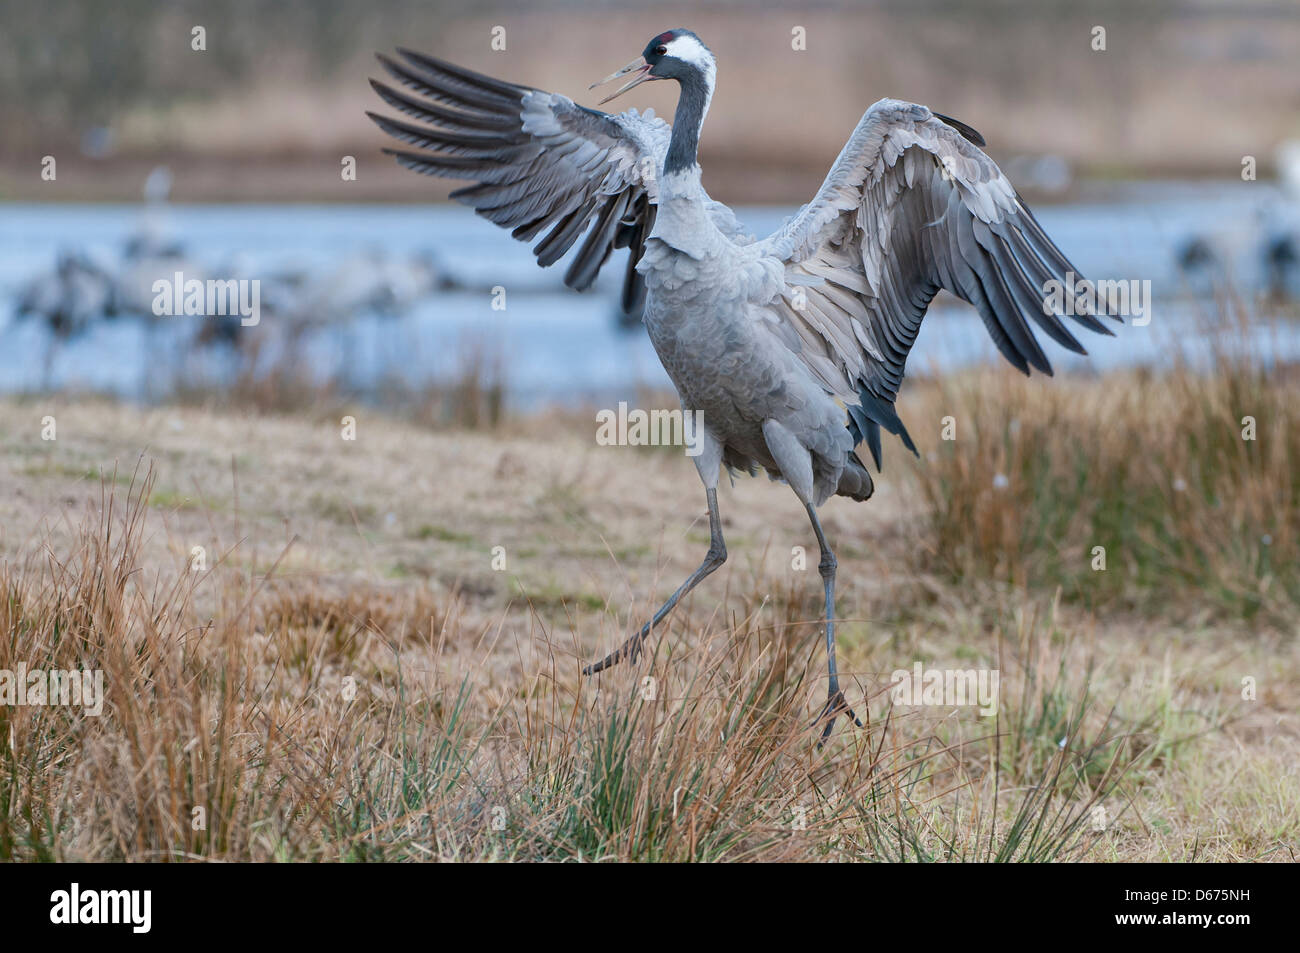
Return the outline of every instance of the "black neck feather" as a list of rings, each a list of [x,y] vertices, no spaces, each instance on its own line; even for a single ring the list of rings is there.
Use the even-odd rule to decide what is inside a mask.
[[[699,136],[709,98],[709,89],[704,75],[698,70],[692,69],[679,78],[681,88],[664,169],[666,175],[687,170],[697,165],[697,156]]]

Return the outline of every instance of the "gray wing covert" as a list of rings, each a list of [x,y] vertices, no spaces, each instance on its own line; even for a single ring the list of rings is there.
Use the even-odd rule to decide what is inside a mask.
[[[1078,353],[1086,353],[1064,324],[1062,309],[1052,305],[1045,286],[1055,280],[1068,288],[1083,278],[1048,237],[996,164],[975,145],[983,140],[969,127],[915,104],[883,99],[868,110],[845,146],[815,198],[764,243],[764,250],[785,262],[787,293],[767,309],[775,334],[801,358],[828,391],[845,400],[854,441],[867,441],[878,468],[881,460],[880,428],[899,436],[909,449],[916,450],[894,408],[907,359],[931,300],[942,288],[975,306],[1001,354],[1026,375],[1031,367],[1049,375],[1052,369],[1030,326],[1031,320],[1061,345]],[[1095,333],[1113,333],[1091,313],[1070,313],[1072,319]]]
[[[631,249],[623,291],[625,311],[644,303],[644,285],[635,268],[654,220],[655,175],[666,150],[671,127],[650,112],[610,114],[582,107],[564,96],[498,80],[424,54],[399,49],[401,60],[379,55],[383,67],[405,90],[371,79],[371,86],[388,105],[419,122],[367,113],[390,136],[426,151],[385,150],[403,165],[425,174],[474,181],[451,196],[527,242],[546,232],[533,250],[541,266],[553,265],[586,235],[563,279],[577,291],[588,288],[615,248]]]

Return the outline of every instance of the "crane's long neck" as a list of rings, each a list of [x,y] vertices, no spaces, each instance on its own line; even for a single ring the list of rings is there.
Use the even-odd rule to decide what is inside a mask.
[[[681,89],[664,167],[665,177],[691,172],[698,176],[698,150],[699,134],[713,94],[714,82],[713,70],[692,69],[679,78]]]

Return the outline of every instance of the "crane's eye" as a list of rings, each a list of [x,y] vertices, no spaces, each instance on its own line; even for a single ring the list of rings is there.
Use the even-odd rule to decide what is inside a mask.
[[[666,46],[661,45],[656,48],[654,52],[658,55],[666,55],[668,51]]]

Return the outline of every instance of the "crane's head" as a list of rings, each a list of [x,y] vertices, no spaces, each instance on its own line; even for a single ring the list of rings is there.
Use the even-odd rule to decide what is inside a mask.
[[[694,79],[711,92],[717,68],[712,53],[694,33],[685,29],[674,29],[655,36],[646,46],[642,54],[626,66],[590,87],[594,88],[629,74],[635,74],[631,80],[599,104],[604,104],[636,86],[649,80],[675,79],[684,84]]]

